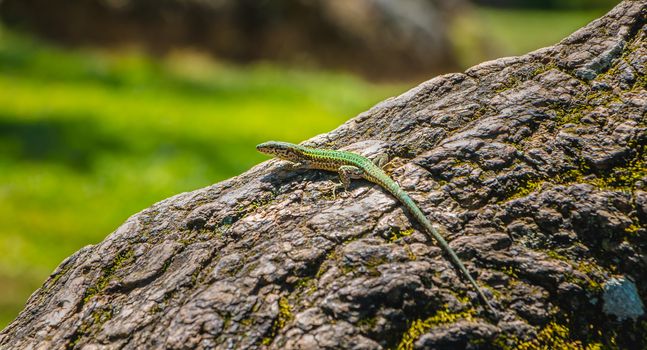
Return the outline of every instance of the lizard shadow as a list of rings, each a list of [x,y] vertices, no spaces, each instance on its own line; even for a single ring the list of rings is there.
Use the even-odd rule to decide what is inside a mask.
[[[315,184],[320,190],[322,186],[321,183],[329,182],[331,189],[335,186],[337,194],[347,191],[349,192],[360,187],[371,185],[368,181],[361,179],[353,179],[347,189],[343,189],[338,173],[336,172],[317,169],[301,168],[295,168],[285,161],[280,161],[282,164],[274,164],[269,166],[273,168],[269,172],[260,178],[261,182],[268,184],[273,188],[282,192],[289,192],[295,189],[295,184]]]

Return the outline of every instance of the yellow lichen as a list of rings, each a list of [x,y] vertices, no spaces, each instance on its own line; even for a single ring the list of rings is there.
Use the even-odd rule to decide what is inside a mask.
[[[423,320],[418,319],[413,321],[408,330],[404,334],[397,348],[399,350],[409,350],[413,349],[415,341],[433,327],[437,325],[455,322],[456,320],[461,319],[472,320],[475,312],[473,308],[465,311],[457,313],[453,313],[442,310],[438,311],[435,315]]]
[[[571,340],[568,328],[566,326],[551,322],[540,331],[534,339],[517,343],[513,348],[516,350],[544,350],[555,349],[578,350],[597,350],[601,349],[601,343],[595,343],[584,345],[578,340]]]
[[[414,233],[414,228],[410,228],[406,230],[400,230],[397,228],[393,228],[392,227],[390,239],[389,237],[390,242],[394,242],[403,237],[405,237],[409,236]]]

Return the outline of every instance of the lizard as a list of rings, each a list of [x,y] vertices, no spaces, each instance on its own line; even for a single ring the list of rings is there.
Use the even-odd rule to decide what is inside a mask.
[[[384,157],[378,158],[376,162],[363,156],[349,151],[316,148],[285,142],[269,141],[255,146],[259,152],[291,162],[294,168],[304,167],[308,169],[315,169],[338,172],[343,187],[347,190],[350,185],[351,179],[357,179],[361,178],[378,185],[395,197],[424,228],[429,235],[435,240],[454,266],[460,271],[473,287],[490,315],[498,320],[498,314],[477,283],[454,251],[410,196],[392,179],[380,168],[385,162]]]

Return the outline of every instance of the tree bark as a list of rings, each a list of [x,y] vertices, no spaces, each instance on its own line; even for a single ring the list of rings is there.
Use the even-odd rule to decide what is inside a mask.
[[[397,201],[376,185],[355,180],[348,193],[335,196],[329,190],[337,175],[315,170],[289,170],[284,161],[270,160],[235,178],[165,200],[135,215],[99,244],[85,247],[64,261],[29,301],[17,319],[0,333],[0,349],[102,349],[125,348],[271,349],[500,348],[581,348],[598,345],[631,349],[647,347],[647,319],[643,308],[647,298],[647,90],[646,1],[624,1],[609,13],[555,45],[518,57],[508,57],[480,64],[463,73],[439,76],[397,97],[386,100],[330,132],[305,142],[309,145],[338,148],[366,140],[380,140],[400,150],[387,169],[439,228],[504,316],[497,324],[488,320],[472,289]]]

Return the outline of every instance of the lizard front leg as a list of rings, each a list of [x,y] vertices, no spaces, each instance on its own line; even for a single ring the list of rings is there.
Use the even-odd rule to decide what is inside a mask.
[[[298,170],[307,168],[307,164],[304,162],[290,162],[289,164],[290,170]]]
[[[363,171],[358,167],[350,165],[341,165],[338,169],[340,179],[345,191],[348,191],[352,177],[356,179],[361,178]]]
[[[346,165],[342,165],[337,168],[337,172],[338,172],[341,183],[334,183],[332,186],[332,195],[333,199],[336,198],[336,192],[339,187],[343,187],[344,191],[347,192],[351,182],[351,179],[357,179],[361,178],[362,170],[356,166]]]

